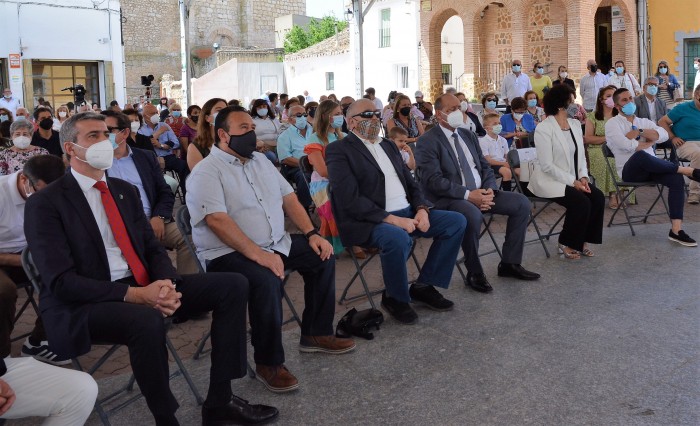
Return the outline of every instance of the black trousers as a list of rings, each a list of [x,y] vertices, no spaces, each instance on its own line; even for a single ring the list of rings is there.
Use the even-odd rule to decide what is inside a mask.
[[[169,388],[168,352],[165,343],[165,328],[163,315],[152,307],[121,302],[107,302],[90,305],[88,323],[92,342],[127,345],[133,373],[150,410],[156,418],[166,418],[173,415],[179,406]],[[240,274],[226,273],[208,273],[182,276],[183,281],[176,289],[182,293],[181,306],[176,313],[183,315],[212,311],[211,340],[212,348],[210,382],[227,382],[245,375],[247,366],[246,351],[246,307],[248,295],[248,280]]]
[[[250,303],[249,312],[255,363],[265,365],[281,365],[285,360],[281,337],[282,310],[281,301],[281,279],[274,275],[271,270],[250,260],[238,252],[233,252],[210,261],[207,266],[207,271],[225,271],[238,272],[246,276],[250,283]],[[301,334],[313,336],[333,335],[333,319],[335,311],[335,261],[333,257],[324,261],[312,250],[303,235],[292,235],[291,249],[288,256],[281,255],[285,268],[296,270],[302,275],[304,282],[304,296],[305,306],[302,316]]]
[[[0,268],[0,356],[4,357],[10,354],[11,346],[10,338],[14,325],[14,318],[16,314],[16,303],[18,295],[16,284],[28,282],[28,279],[22,267],[8,266],[4,266]],[[30,337],[33,342],[47,340],[41,317],[37,316],[34,328]]]
[[[566,186],[565,192],[565,196],[551,199],[556,203],[567,208],[562,230],[559,236],[559,243],[575,250],[582,251],[584,243],[601,244],[602,238],[605,203],[605,197],[603,193],[593,185],[590,185],[591,193],[585,193],[577,190],[570,186]]]

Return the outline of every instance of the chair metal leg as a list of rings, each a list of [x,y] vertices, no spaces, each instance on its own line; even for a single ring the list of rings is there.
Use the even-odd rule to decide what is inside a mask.
[[[192,379],[188,371],[185,367],[183,363],[169,337],[166,334],[166,345],[177,365],[179,370],[179,373],[183,376],[195,397],[197,404],[201,406],[204,401]]]
[[[351,249],[349,247],[347,251],[348,252],[355,266],[356,270],[353,276],[345,288],[338,302],[341,306],[345,302],[353,301],[365,296],[368,298],[372,308],[377,309],[376,305],[373,299],[374,295],[381,293],[380,291],[371,292],[362,272],[363,269],[377,254],[372,254],[360,264]],[[359,278],[364,288],[364,294],[350,297],[347,297],[348,290],[359,276]]]

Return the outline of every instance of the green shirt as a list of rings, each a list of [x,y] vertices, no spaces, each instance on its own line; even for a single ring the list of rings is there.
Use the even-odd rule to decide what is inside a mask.
[[[696,106],[693,100],[678,104],[672,109],[667,114],[674,124],[673,125],[672,130],[675,135],[686,141],[695,141],[700,142],[700,111]]]

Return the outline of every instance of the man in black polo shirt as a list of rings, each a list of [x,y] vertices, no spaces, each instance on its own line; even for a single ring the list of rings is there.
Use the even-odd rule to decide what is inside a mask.
[[[62,157],[63,153],[60,145],[59,132],[52,130],[53,122],[53,116],[50,109],[42,106],[37,108],[33,114],[35,121],[38,125],[37,131],[33,133],[31,144],[46,149],[50,154]]]

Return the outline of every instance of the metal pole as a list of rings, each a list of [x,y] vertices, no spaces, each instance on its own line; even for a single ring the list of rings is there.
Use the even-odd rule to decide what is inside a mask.
[[[185,111],[191,102],[190,79],[189,54],[189,37],[188,33],[189,11],[190,0],[179,0],[180,24],[180,34],[181,73],[182,97],[181,106]]]
[[[364,19],[362,11],[362,0],[352,0],[353,12],[353,16],[355,19],[354,37],[355,45],[354,47],[355,63],[356,100],[362,98],[364,91],[364,71],[363,48],[363,23]]]

